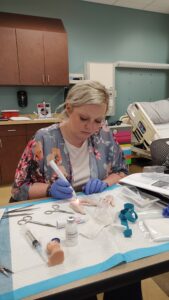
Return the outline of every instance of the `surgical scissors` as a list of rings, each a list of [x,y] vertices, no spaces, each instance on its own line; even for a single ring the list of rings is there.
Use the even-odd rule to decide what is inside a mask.
[[[48,223],[41,223],[43,222],[34,221],[32,220],[32,216],[28,215],[26,216],[25,216],[17,222],[19,225],[24,225],[28,223],[31,223],[43,226],[52,227],[56,228],[56,226]]]
[[[53,210],[48,210],[44,212],[44,213],[49,215],[54,213],[59,212],[70,214],[74,214],[74,212],[69,211],[60,209],[60,206],[57,204],[53,204],[52,206]]]
[[[19,216],[25,216],[33,214],[29,212],[33,210],[39,209],[39,207],[31,207],[34,205],[28,205],[28,206],[16,208],[17,209],[13,209],[6,211],[5,212],[2,218],[7,218]]]

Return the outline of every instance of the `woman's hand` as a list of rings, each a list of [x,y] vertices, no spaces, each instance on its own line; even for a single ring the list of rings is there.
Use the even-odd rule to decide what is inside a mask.
[[[83,188],[83,192],[87,195],[95,193],[99,193],[103,191],[108,185],[106,182],[99,180],[101,179],[96,179],[92,178],[94,179],[90,179]]]
[[[72,188],[69,183],[70,182],[68,182],[64,180],[59,178],[60,179],[58,179],[53,183],[48,191],[50,196],[59,200],[72,198],[73,194],[73,192]]]
[[[120,179],[125,178],[123,177],[127,176],[125,173],[121,172],[117,173],[113,173],[108,176],[104,181],[107,182],[108,186],[112,186],[111,185],[119,183]]]

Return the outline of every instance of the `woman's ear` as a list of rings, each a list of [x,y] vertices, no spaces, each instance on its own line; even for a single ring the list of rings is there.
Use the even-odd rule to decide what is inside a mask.
[[[68,116],[70,115],[73,109],[71,104],[70,103],[66,103],[65,106],[66,112]]]

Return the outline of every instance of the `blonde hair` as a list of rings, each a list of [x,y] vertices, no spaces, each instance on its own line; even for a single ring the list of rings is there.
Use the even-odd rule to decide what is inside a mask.
[[[106,112],[107,112],[109,104],[109,95],[107,90],[104,85],[103,86],[100,82],[89,80],[85,80],[78,83],[71,88],[68,93],[64,104],[60,105],[59,108],[64,105],[68,103],[71,104],[73,110],[73,107],[77,107],[86,104],[103,104],[105,103],[107,107]],[[62,113],[66,115],[66,111],[65,109]]]

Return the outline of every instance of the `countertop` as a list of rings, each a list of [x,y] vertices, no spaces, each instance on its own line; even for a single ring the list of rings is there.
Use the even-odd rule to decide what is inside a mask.
[[[15,121],[17,120],[0,121],[0,125],[12,125],[25,124],[29,124],[50,123],[61,122],[63,120],[63,116],[62,118],[61,114],[53,114],[51,118],[43,118],[45,119],[41,118],[39,120],[36,115],[32,114],[28,114],[24,115],[23,114],[18,116],[23,117],[28,117],[31,119],[29,120],[19,120]]]

